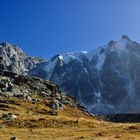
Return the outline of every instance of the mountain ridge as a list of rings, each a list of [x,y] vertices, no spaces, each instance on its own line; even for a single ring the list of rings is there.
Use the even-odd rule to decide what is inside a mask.
[[[124,113],[135,113],[140,112],[138,102],[139,96],[139,92],[140,86],[139,88],[138,82],[140,79],[139,75],[140,61],[139,56],[140,58],[140,46],[137,42],[133,41],[127,36],[123,35],[119,41],[111,41],[107,44],[94,50],[90,51],[74,52],[62,54],[58,54],[53,57],[47,61],[29,61],[29,63],[25,65],[29,72],[24,72],[27,74],[43,78],[54,82],[58,84],[64,92],[65,90],[67,94],[74,96],[79,99],[86,106],[89,111],[95,114],[101,114]],[[129,104],[129,110],[127,105]],[[25,61],[27,60],[23,57]],[[26,62],[22,62],[23,64]]]

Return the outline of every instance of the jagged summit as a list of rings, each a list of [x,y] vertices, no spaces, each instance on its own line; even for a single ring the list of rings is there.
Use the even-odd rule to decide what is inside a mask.
[[[12,45],[6,42],[1,42],[0,45],[0,51],[1,63],[5,69],[19,74],[27,74],[31,69],[35,68],[37,64],[42,62],[43,61],[42,59],[28,56],[27,54],[23,52],[23,50],[15,45]]]
[[[11,50],[14,49],[16,51],[18,51],[22,53],[25,53],[21,48],[16,45],[11,44],[7,42],[0,42],[0,47],[3,48]]]
[[[110,42],[115,42],[115,43],[120,41],[121,40],[125,40],[130,41],[134,42],[133,41],[129,36],[124,34],[124,35],[121,36],[120,39],[116,40],[113,40],[109,41],[108,45]]]
[[[4,47],[9,45],[8,42],[0,42],[0,46],[3,46]]]
[[[130,41],[131,41],[130,37],[127,35],[122,35],[121,38],[126,39]]]
[[[133,41],[126,35],[122,35],[120,39],[117,41],[113,41],[115,40],[110,41],[107,45],[102,46],[98,48],[96,48],[92,50],[86,51],[74,52],[70,52],[62,54],[58,54],[51,58],[51,62],[52,61],[55,59],[59,59],[63,61],[63,62],[67,64],[68,63],[72,60],[77,60],[77,61],[79,60],[80,61],[83,56],[87,57],[87,59],[92,60],[93,55],[95,55],[100,54],[109,49],[111,51],[113,51],[112,48],[115,48],[119,50],[123,50],[127,45],[128,43],[132,43]]]
[[[58,60],[61,66],[66,65],[72,62],[72,61],[76,61],[80,63],[83,63],[83,59],[87,59],[89,61],[93,61],[93,59],[97,59],[95,60],[99,62],[97,64],[96,62],[97,68],[97,69],[101,69],[102,66],[105,59],[105,55],[106,55],[111,52],[114,52],[127,51],[128,48],[127,47],[128,45],[133,43],[133,42],[127,35],[123,35],[118,41],[113,41],[115,40],[110,41],[108,44],[92,50],[88,51],[72,52],[70,52],[62,54],[58,54],[51,58],[50,61],[51,62],[48,62],[50,69],[48,67],[47,70],[49,74],[48,68],[51,72],[52,71],[52,67],[55,66],[55,62],[56,64]]]

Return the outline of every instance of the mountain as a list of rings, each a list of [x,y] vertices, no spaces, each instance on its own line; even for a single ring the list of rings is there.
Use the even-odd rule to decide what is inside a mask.
[[[63,54],[59,54],[54,56],[39,69],[32,70],[32,75],[40,76],[42,70],[44,78],[52,81],[58,84],[68,94],[76,97],[86,106],[89,111],[95,114],[126,113],[135,113],[140,112],[140,106],[139,102],[140,98],[140,83],[139,85],[140,77],[140,46],[137,42],[133,41],[127,36],[123,35],[120,40],[116,41],[110,41],[108,44],[91,51],[75,52]]]
[[[14,72],[18,74],[27,74],[31,69],[35,68],[37,64],[43,62],[41,61],[46,61],[40,58],[30,57],[26,54],[19,48],[15,45],[11,45],[11,44],[5,42],[1,42],[0,45],[0,57],[1,65],[0,69],[3,69],[8,70],[12,72]]]
[[[9,55],[9,53],[7,45],[2,45],[1,49],[7,48],[4,54],[2,49],[1,52],[6,62],[9,59],[8,63],[3,63],[9,68],[12,64],[12,71],[17,73],[23,73],[43,78],[57,83],[66,94],[73,96],[79,99],[79,101],[83,103],[89,111],[95,114],[105,114],[128,113],[136,113],[140,112],[140,106],[139,102],[140,98],[139,90],[140,92],[140,87],[139,83],[140,79],[140,46],[137,42],[133,41],[127,36],[123,35],[120,40],[116,41],[111,41],[106,45],[90,51],[74,52],[64,54],[60,54],[56,55],[47,61],[42,59],[34,58],[28,56],[23,53],[18,47],[14,54],[12,50]],[[14,46],[10,47],[13,51]],[[22,53],[16,53],[20,51]],[[15,60],[14,58],[10,56],[14,56]]]

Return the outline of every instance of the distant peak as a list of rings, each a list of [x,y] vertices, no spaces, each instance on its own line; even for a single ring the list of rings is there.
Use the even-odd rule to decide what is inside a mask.
[[[7,42],[0,42],[0,46],[4,47],[8,47],[6,46],[12,47],[19,48],[17,45],[11,44]]]
[[[109,46],[113,46],[116,42],[117,41],[111,40],[108,44]]]
[[[130,41],[131,40],[128,35],[122,35],[122,37],[120,38],[125,39]]]
[[[9,43],[5,42],[0,42],[0,46],[3,46],[4,47],[9,45]]]

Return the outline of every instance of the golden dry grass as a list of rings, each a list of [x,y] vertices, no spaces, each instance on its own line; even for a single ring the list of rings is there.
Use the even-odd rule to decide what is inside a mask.
[[[103,122],[95,117],[90,116],[86,114],[82,111],[78,109],[70,107],[71,106],[65,106],[65,110],[60,110],[58,116],[53,116],[48,113],[50,109],[47,105],[49,104],[49,100],[43,100],[42,102],[35,104],[29,103],[26,101],[20,99],[12,98],[11,99],[7,99],[5,100],[9,100],[10,104],[6,104],[10,107],[6,108],[0,108],[0,112],[5,113],[12,113],[17,114],[18,118],[10,122],[3,119],[0,119],[0,124],[4,126],[4,128],[0,128],[0,140],[8,140],[12,137],[16,136],[18,140],[81,140],[115,140],[113,139],[120,140],[140,140],[140,125],[139,123],[135,124],[128,124]]]

